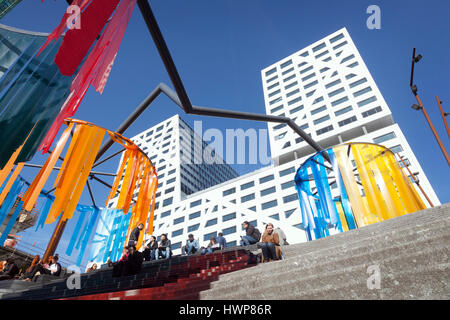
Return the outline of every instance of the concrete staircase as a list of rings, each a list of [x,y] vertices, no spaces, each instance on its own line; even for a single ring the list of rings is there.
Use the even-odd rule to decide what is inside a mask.
[[[299,299],[450,299],[450,263],[449,259],[450,237],[450,203],[436,208],[429,209],[311,242],[283,247],[286,260],[260,264],[255,267],[219,276],[218,280],[210,284],[211,288],[200,293],[200,299],[212,300],[247,299],[271,299],[276,300]],[[379,289],[368,284],[373,283],[369,278],[373,279],[373,270],[367,270],[371,266],[379,267],[380,281]]]

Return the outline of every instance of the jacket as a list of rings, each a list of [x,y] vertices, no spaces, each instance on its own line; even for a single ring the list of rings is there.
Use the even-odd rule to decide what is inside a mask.
[[[152,245],[151,241],[148,241],[146,245],[147,246],[148,246],[150,250],[153,250],[158,248],[158,242],[155,240]]]
[[[218,244],[219,244],[221,248],[225,248],[226,246],[226,240],[223,236],[220,236],[216,237],[216,240]]]
[[[132,240],[137,242],[139,238],[140,233],[140,229],[137,227],[134,229],[133,229],[130,235],[129,241],[130,240]]]
[[[167,239],[164,241],[161,240],[159,244],[159,246],[163,247],[161,248],[165,248],[169,247],[169,249],[171,245],[171,241],[168,239]]]
[[[197,239],[193,239],[195,240],[191,242],[188,240],[190,239],[186,240],[186,247],[190,242],[192,245],[197,251],[200,250],[200,246],[198,241]]]
[[[249,224],[246,230],[246,235],[251,237],[257,241],[257,242],[259,241],[261,236],[259,230],[253,226],[254,225]]]
[[[278,259],[281,260],[282,257],[281,256],[282,254],[280,246],[280,240],[278,234],[274,232],[270,235],[266,232],[265,231],[262,237],[261,242],[268,243],[274,243],[275,245],[276,254]],[[262,255],[262,263],[264,260],[264,255]]]
[[[51,274],[54,276],[60,276],[61,272],[61,265],[59,263],[53,264],[54,263],[50,264],[49,268],[48,269],[50,270],[54,268],[54,270]]]

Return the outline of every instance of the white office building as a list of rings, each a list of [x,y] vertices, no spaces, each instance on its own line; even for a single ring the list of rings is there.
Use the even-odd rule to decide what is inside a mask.
[[[262,231],[266,223],[271,222],[285,231],[289,243],[298,243],[308,240],[303,230],[297,192],[294,187],[295,172],[304,161],[314,153],[313,149],[285,124],[268,124],[271,151],[275,164],[239,177],[228,164],[195,164],[195,159],[203,154],[217,156],[180,117],[177,115],[132,138],[149,155],[156,167],[159,179],[154,226],[154,235],[166,233],[171,241],[174,253],[178,255],[190,232],[200,241],[200,245],[206,246],[210,237],[222,231],[230,246],[238,244],[243,233],[241,223],[246,220],[255,225]],[[383,145],[402,155],[411,170],[420,180],[421,184],[434,204],[439,204],[439,200],[390,111],[346,29],[342,29],[262,70],[262,80],[267,114],[290,117],[325,149],[346,142],[372,142]]]

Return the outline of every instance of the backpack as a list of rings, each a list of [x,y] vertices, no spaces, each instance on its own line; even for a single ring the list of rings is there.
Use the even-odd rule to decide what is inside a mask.
[[[253,235],[255,236],[255,240],[258,242],[259,242],[261,238],[261,234],[259,230],[258,231],[258,227],[257,229],[255,226]]]

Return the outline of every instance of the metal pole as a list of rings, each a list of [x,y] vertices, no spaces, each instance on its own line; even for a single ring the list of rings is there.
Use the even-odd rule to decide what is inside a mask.
[[[450,167],[450,158],[436,131],[432,122],[427,113],[425,108],[422,103],[417,93],[416,92],[415,96],[418,103],[421,108],[430,127],[435,137],[444,156],[445,157],[448,164]]]
[[[441,115],[443,119],[447,132],[447,133],[450,139],[450,131],[446,118],[444,111],[443,111],[440,99],[439,99],[437,95],[436,98],[438,105],[440,109]]]
[[[54,255],[67,223],[67,220],[62,221],[62,214],[60,218],[56,227],[53,233],[50,241],[44,254],[43,259],[44,263],[46,263],[49,257]]]
[[[415,175],[411,172],[409,168],[403,160],[401,156],[397,153],[397,155],[403,164],[405,168],[406,168],[410,175],[413,179],[416,184],[429,203],[431,207],[434,207],[433,203],[431,201],[421,186],[418,180],[419,179],[416,179]]]

